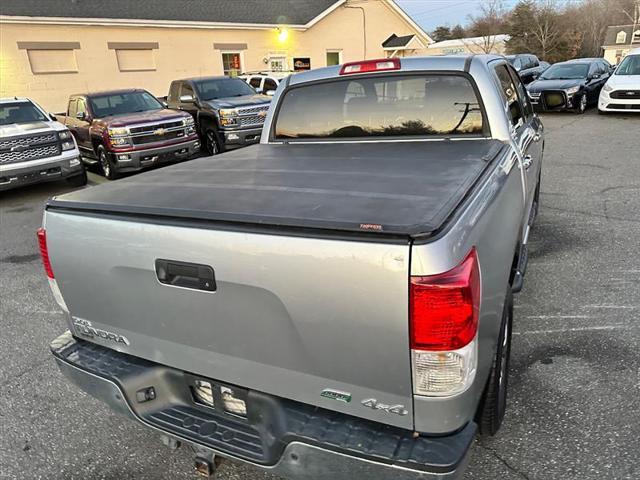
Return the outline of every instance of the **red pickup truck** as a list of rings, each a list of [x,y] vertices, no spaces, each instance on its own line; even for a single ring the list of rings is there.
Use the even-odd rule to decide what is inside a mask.
[[[196,132],[193,118],[187,113],[168,109],[153,94],[141,89],[128,89],[123,90],[74,95],[70,97],[66,114],[57,115],[58,120],[69,128],[77,141],[83,162],[90,164],[98,164],[106,178],[111,180],[117,178],[120,173],[136,171],[157,164],[190,158],[200,150],[200,142]]]

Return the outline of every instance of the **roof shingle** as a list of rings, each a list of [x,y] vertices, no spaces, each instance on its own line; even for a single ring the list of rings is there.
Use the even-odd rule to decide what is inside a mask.
[[[93,18],[137,20],[210,22],[293,25],[304,25],[338,2],[338,0],[158,0],[151,1],[129,0],[48,0],[1,0],[0,14],[10,16]]]

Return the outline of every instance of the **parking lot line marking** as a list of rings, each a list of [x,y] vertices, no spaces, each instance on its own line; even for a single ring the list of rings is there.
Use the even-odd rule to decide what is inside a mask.
[[[524,318],[535,319],[584,319],[591,318],[591,316],[585,315],[539,315],[535,316],[527,316]]]
[[[590,308],[597,309],[595,308],[608,309],[636,309],[639,307],[637,306],[615,305],[586,305],[582,307],[585,308]]]
[[[636,326],[630,325],[608,325],[606,326],[578,327],[579,328],[552,329],[538,330],[534,330],[518,332],[511,332],[515,335],[536,334],[552,334],[572,332],[594,331],[611,330],[637,328]]]

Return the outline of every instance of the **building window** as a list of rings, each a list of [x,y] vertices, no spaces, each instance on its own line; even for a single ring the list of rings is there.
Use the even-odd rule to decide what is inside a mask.
[[[625,31],[621,31],[617,33],[616,38],[616,43],[618,44],[622,44],[626,43],[626,41],[627,35]]]
[[[242,61],[240,52],[222,52],[223,71],[224,75],[234,77],[242,73]]]
[[[633,43],[640,43],[640,30],[638,30],[633,33],[632,42]]]
[[[328,50],[326,53],[326,64],[327,66],[331,66],[338,65],[342,63],[342,51],[338,50]]]

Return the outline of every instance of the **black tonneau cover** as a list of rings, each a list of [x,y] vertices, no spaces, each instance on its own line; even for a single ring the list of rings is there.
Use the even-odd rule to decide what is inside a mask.
[[[477,139],[460,141],[421,141],[256,145],[213,157],[200,158],[50,199],[48,207],[98,212],[282,227],[323,229],[332,231],[365,232],[403,236],[428,235],[439,230],[503,146],[499,141]]]

